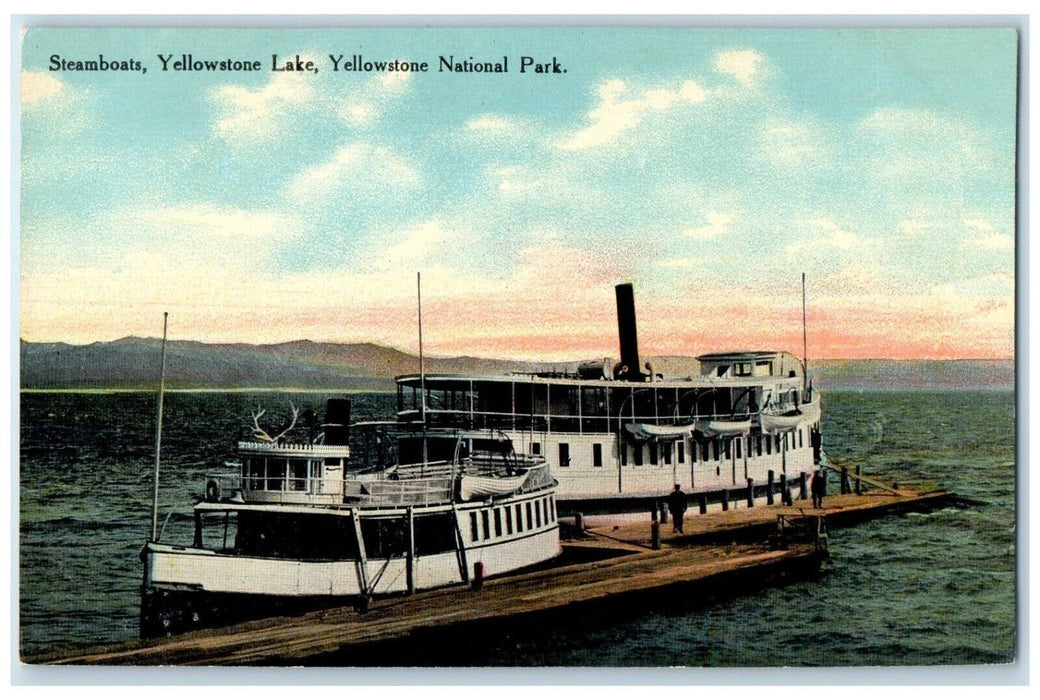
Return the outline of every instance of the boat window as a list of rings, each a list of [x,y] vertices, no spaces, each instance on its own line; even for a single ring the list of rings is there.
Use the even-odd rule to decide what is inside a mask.
[[[798,447],[801,448],[804,446],[803,443],[803,432],[802,428],[798,428]]]
[[[761,435],[755,436],[755,445],[757,456],[762,456],[762,439]]]
[[[404,556],[408,550],[408,524],[406,519],[401,516],[391,518],[361,518],[361,529],[367,557],[381,559]]]
[[[628,462],[627,458],[628,454],[628,449],[626,444],[620,444],[619,447],[620,462],[621,466],[627,466]]]
[[[554,522],[556,519],[555,508],[555,504],[553,499],[547,497],[547,504],[548,502],[551,518]]]
[[[542,505],[540,500],[534,502],[535,509],[536,523],[536,527],[541,527],[542,523],[542,511],[541,507]]]
[[[338,560],[357,558],[357,541],[353,528],[353,521],[346,517],[304,514],[282,514],[263,511],[243,511],[238,514],[237,532],[234,541],[235,553],[248,556],[309,560]]]
[[[769,436],[765,436],[765,442],[766,454],[768,455],[772,454],[772,440]]]
[[[452,551],[456,549],[454,516],[450,513],[435,513],[416,517],[414,525],[414,544],[416,556],[422,556]]]
[[[541,442],[531,442],[531,453],[534,455],[541,455]]]
[[[570,385],[555,384],[550,386],[550,414],[558,416],[577,416],[579,403],[579,387]]]
[[[496,537],[502,537],[502,520],[501,509],[495,508],[493,513],[494,519],[494,531]]]
[[[340,466],[340,458],[327,458],[323,461],[325,466]]]
[[[532,505],[529,500],[526,504],[527,528],[529,530],[533,528]]]
[[[237,538],[237,513],[233,511],[228,511],[213,513],[202,513],[196,510],[196,538],[193,546],[201,548],[230,553],[234,553],[233,546]]]
[[[479,538],[477,511],[470,511],[470,532],[471,536],[470,538],[472,542],[477,542]]]
[[[506,529],[507,535],[513,535],[513,521],[512,510],[509,506],[505,506],[504,510]]]
[[[752,363],[737,363],[735,366],[735,376],[744,377],[752,375]]]
[[[705,440],[700,442],[702,461],[709,461],[709,440]]]
[[[267,463],[267,490],[275,490],[279,491],[283,489],[287,470],[287,459],[269,459]]]
[[[755,363],[754,376],[767,376],[773,374],[773,369],[772,362],[766,361],[760,361]]]
[[[523,517],[522,510],[522,505],[518,503],[519,504],[515,504],[516,522],[517,532],[523,532],[525,528],[524,527]]]
[[[736,453],[736,459],[742,459],[742,440],[739,438],[735,438],[734,441]]]
[[[655,466],[659,464],[658,445],[657,443],[652,441],[649,444],[650,460],[649,458],[650,464]]]
[[[570,466],[569,445],[568,443],[559,443],[559,465],[562,467],[566,467]]]
[[[685,440],[684,440],[677,443],[677,461],[681,464],[685,463]]]
[[[602,444],[598,443],[594,443],[592,446],[593,452],[593,467],[603,467],[602,452]]]
[[[290,477],[289,490],[304,491],[307,487],[308,463],[306,459],[298,458],[294,458],[289,460]]]
[[[723,447],[726,461],[731,459],[731,443],[734,441],[731,439],[723,439]]]
[[[247,481],[246,488],[253,490],[263,490],[265,486],[265,459],[261,457],[253,457],[248,459],[246,468],[247,470]]]
[[[489,512],[486,510],[482,510],[481,513],[482,525],[483,539],[490,539],[490,521]]]
[[[662,445],[662,450],[664,457],[664,463],[668,465],[672,464],[672,443],[669,442]]]
[[[778,433],[775,437],[775,448],[778,453],[781,451],[781,435]]]
[[[643,465],[643,445],[634,445],[633,448],[634,465],[639,466]]]

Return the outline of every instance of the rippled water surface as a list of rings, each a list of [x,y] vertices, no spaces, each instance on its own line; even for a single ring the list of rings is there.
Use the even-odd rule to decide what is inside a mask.
[[[1015,506],[1014,395],[1009,392],[831,392],[824,395],[824,446],[833,459],[863,464],[867,472],[902,482],[932,483],[986,503],[981,506],[882,519],[831,533],[832,561],[821,577],[744,597],[673,604],[608,622],[595,620],[539,638],[508,640],[467,660],[476,665],[688,666],[1005,664],[1013,660],[1015,636]],[[150,530],[155,397],[147,394],[24,394],[21,398],[20,633],[23,654],[137,636],[139,551]],[[190,503],[204,485],[204,474],[222,470],[257,403],[284,415],[289,401],[320,410],[326,397],[318,394],[175,393],[166,395],[161,488],[162,519],[173,505],[179,507],[167,524],[167,539],[190,539]],[[355,420],[386,416],[393,409],[391,395],[353,395]]]

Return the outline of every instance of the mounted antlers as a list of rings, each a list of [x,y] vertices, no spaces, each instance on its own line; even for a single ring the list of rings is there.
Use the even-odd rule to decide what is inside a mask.
[[[288,427],[277,435],[273,437],[260,427],[258,420],[267,412],[259,406],[257,412],[252,413],[254,425],[254,437],[262,441],[274,443],[278,442],[293,429],[298,419],[301,410],[291,402],[290,403],[292,414],[292,419]]]

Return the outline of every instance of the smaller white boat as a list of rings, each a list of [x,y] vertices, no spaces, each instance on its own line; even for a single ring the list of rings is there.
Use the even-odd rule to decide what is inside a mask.
[[[764,409],[759,416],[760,425],[763,433],[773,434],[795,430],[801,425],[818,421],[820,414],[819,398],[811,403],[807,403],[787,410],[772,408]]]
[[[750,417],[742,419],[724,418],[706,418],[697,421],[697,429],[703,434],[708,437],[733,437],[746,434],[750,432],[752,422]]]
[[[464,501],[507,495],[521,488],[528,478],[528,472],[513,476],[505,475],[485,476],[463,474],[460,479],[460,498]]]
[[[627,423],[624,427],[632,436],[639,440],[660,439],[680,439],[689,436],[696,427],[696,423],[692,423],[687,425],[664,425],[645,423]]]
[[[194,539],[190,545],[163,542],[161,533],[143,547],[142,636],[166,634],[279,611],[324,606],[340,600],[360,601],[468,582],[479,577],[499,575],[546,561],[561,553],[554,482],[543,457],[515,454],[510,441],[443,430],[386,435],[374,442],[386,449],[357,460],[350,447],[349,404],[345,399],[330,399],[323,433],[309,440],[293,440],[291,434],[298,412],[294,407],[292,425],[274,437],[255,424],[262,412],[254,414],[254,440],[239,443],[238,473],[209,477],[204,500],[194,505]]]

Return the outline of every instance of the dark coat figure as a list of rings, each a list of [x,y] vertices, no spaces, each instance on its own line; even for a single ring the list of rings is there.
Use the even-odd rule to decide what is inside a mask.
[[[822,508],[823,499],[826,494],[826,480],[823,474],[822,470],[815,470],[811,480],[811,491],[813,506],[815,508]]]
[[[686,496],[681,490],[679,484],[676,484],[673,491],[669,494],[668,501],[668,508],[673,521],[673,532],[683,533],[683,515],[687,508],[687,500]]]

